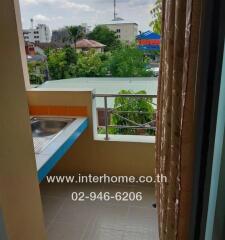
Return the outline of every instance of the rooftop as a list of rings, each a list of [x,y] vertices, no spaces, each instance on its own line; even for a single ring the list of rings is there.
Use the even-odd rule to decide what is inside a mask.
[[[58,48],[62,48],[67,44],[63,43],[55,42],[51,42],[49,43],[35,43],[35,45],[45,50],[49,48],[57,49]]]
[[[126,24],[130,24],[139,25],[136,23],[131,21],[121,20],[114,20],[107,22],[101,25],[111,25]]]
[[[93,40],[85,39],[83,39],[76,42],[76,47],[79,48],[104,48],[106,45],[103,44]]]
[[[147,94],[153,95],[157,95],[158,77],[133,77],[127,78],[111,77],[109,78],[78,78],[58,80],[54,80],[48,81],[42,84],[39,88],[68,88],[91,89],[95,89],[95,94],[116,94],[123,90],[131,90],[136,92],[138,91],[145,90]],[[104,103],[102,98],[96,100],[97,107],[103,107]],[[114,104],[114,99],[109,100],[109,108]]]
[[[46,61],[47,57],[43,55],[39,55],[41,54],[37,55],[33,55],[35,56],[28,55],[27,57],[27,61],[30,62],[42,62]]]

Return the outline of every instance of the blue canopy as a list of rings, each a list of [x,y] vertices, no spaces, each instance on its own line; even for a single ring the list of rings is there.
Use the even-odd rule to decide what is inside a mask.
[[[156,46],[148,45],[140,45],[139,44],[138,49],[145,51],[155,51],[153,50],[157,51],[160,51],[160,45],[154,45]]]
[[[161,38],[159,34],[149,31],[142,33],[136,37],[136,38],[138,42],[138,48],[141,50],[145,50],[143,51],[150,50],[160,50],[160,40]]]
[[[152,39],[156,40],[157,39],[161,39],[160,35],[156,33],[149,31],[142,33],[136,37],[137,40],[148,39]]]

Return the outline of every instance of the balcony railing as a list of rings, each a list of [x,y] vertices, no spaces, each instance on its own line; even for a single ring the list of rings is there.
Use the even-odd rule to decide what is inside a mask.
[[[93,98],[103,98],[104,102],[103,103],[103,108],[98,106],[96,110],[103,109],[104,113],[104,125],[97,124],[98,133],[105,133],[105,140],[109,140],[109,134],[135,135],[146,135],[148,136],[155,135],[156,126],[155,121],[156,104],[156,100],[157,96],[155,95],[141,94],[93,94]],[[109,98],[120,99],[120,105],[110,104],[114,106],[108,106]],[[121,124],[113,124],[113,117],[118,119]],[[138,102],[140,99],[145,105],[143,109]],[[133,108],[134,105],[137,105],[137,109]],[[129,106],[132,106],[132,110],[129,109]],[[120,133],[115,133],[115,129]],[[148,107],[146,112],[146,105],[146,103]],[[145,111],[142,110],[145,109]]]

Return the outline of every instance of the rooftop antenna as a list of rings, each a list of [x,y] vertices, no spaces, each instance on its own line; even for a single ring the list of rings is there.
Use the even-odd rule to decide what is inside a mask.
[[[115,21],[117,17],[116,8],[116,0],[114,0],[114,21]]]
[[[118,17],[118,15],[116,11],[116,0],[114,0],[114,19],[111,21],[121,21],[122,20],[123,21],[125,19]]]
[[[31,29],[35,28],[34,27],[34,19],[32,18],[30,19],[31,25]]]

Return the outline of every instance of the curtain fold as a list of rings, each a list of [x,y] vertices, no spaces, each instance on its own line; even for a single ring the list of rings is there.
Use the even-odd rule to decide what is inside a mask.
[[[167,183],[156,183],[156,190],[160,240],[173,240],[177,239],[186,240],[188,237],[189,216],[191,209],[192,174],[194,154],[194,130],[195,124],[194,120],[195,110],[195,88],[197,80],[197,67],[200,25],[201,11],[201,0],[162,0],[162,40],[161,53],[160,72],[158,88],[157,130],[156,139],[156,174],[167,176]]]

